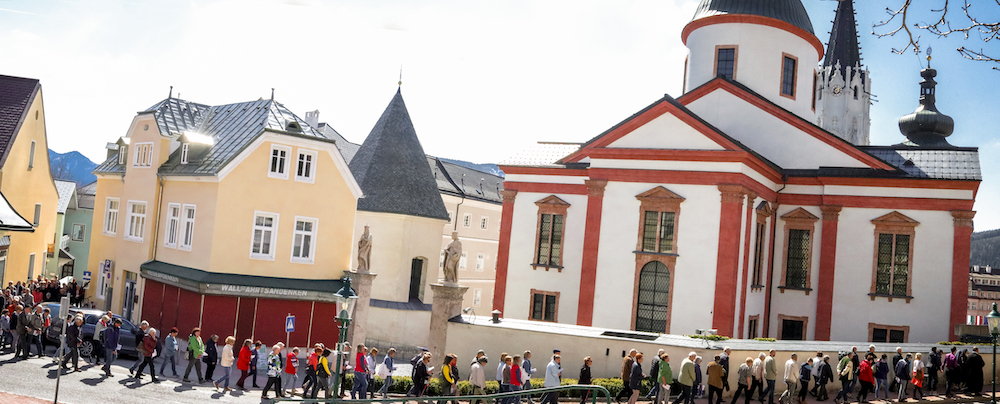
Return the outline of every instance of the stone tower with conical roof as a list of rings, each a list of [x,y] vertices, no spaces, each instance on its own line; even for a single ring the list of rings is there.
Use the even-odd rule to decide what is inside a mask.
[[[871,79],[869,71],[861,64],[860,50],[853,4],[853,0],[839,1],[824,60],[818,73],[815,98],[817,118],[817,124],[826,130],[853,144],[863,146],[869,144]]]

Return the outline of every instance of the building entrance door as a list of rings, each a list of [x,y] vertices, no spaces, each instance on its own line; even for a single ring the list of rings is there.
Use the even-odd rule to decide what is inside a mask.
[[[125,271],[126,278],[124,285],[124,291],[122,312],[122,316],[131,321],[133,318],[137,292],[136,288],[138,276],[133,272]]]

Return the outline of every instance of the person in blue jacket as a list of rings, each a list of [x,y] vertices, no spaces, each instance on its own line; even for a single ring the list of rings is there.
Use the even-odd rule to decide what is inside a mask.
[[[105,349],[105,358],[106,360],[103,368],[106,377],[113,377],[110,371],[110,366],[117,358],[120,339],[120,330],[122,323],[121,319],[114,319],[112,326],[107,328],[103,331],[104,336],[103,338],[104,342],[103,345]]]

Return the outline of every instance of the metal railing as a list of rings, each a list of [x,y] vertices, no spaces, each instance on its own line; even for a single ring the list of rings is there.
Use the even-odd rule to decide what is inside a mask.
[[[273,402],[327,403],[400,403],[413,402],[417,403],[441,401],[466,401],[473,402],[479,400],[483,404],[501,403],[498,399],[531,395],[537,395],[550,392],[577,391],[589,391],[588,398],[591,404],[597,404],[598,395],[602,396],[608,404],[612,403],[612,396],[606,388],[598,385],[567,385],[564,386],[534,389],[520,391],[481,395],[436,396],[404,397],[372,399],[344,399],[336,398],[322,399],[292,398],[274,398]]]

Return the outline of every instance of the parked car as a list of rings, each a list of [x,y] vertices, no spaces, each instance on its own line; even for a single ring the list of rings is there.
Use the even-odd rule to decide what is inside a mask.
[[[73,307],[68,310],[73,316],[81,312],[84,316],[84,324],[82,328],[82,336],[83,342],[80,348],[80,355],[84,357],[90,357],[96,349],[100,357],[104,355],[99,342],[93,338],[97,323],[106,312],[99,310]],[[122,347],[118,355],[137,357],[139,354],[136,347],[136,335],[142,331],[128,320],[115,314],[113,318],[122,320],[120,343]],[[60,336],[63,325],[63,319],[57,318],[61,306],[57,303],[46,303],[42,306],[48,308],[53,313],[51,324],[47,331],[45,336],[48,342],[56,346],[60,345]]]

